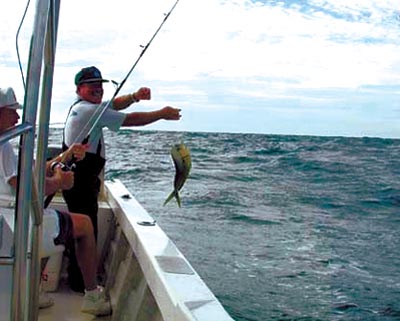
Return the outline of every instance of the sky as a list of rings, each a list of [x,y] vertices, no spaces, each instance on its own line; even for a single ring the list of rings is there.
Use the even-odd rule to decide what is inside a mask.
[[[151,87],[152,99],[134,105],[125,111],[149,111],[169,105],[181,108],[182,117],[179,122],[161,121],[144,128],[160,130],[334,136],[400,138],[400,5],[398,0],[304,0],[283,1],[217,0],[179,0],[177,6],[140,60],[119,93],[124,94],[132,92],[143,86]],[[100,69],[104,78],[121,82],[138,58],[142,51],[176,0],[69,0],[61,2],[56,54],[51,123],[62,123],[75,96],[74,76],[83,67],[94,65]],[[23,88],[16,52],[16,35],[27,1],[15,0],[7,2],[7,10],[0,11],[0,87],[13,87],[19,100],[23,101]],[[27,64],[36,1],[32,0],[18,40],[22,66],[25,73]],[[112,98],[115,88],[110,84],[105,86],[105,98]]]

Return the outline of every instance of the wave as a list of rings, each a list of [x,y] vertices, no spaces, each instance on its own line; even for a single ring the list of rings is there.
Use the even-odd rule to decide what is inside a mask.
[[[264,225],[281,225],[282,223],[278,221],[269,220],[261,218],[257,218],[248,216],[241,214],[236,214],[228,217],[229,220],[238,221],[242,221],[242,222],[247,224]]]

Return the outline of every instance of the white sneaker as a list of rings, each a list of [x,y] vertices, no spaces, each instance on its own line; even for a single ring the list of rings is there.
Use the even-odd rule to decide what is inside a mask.
[[[41,291],[39,293],[39,309],[47,308],[53,305],[54,305],[54,299],[49,295],[45,292]]]
[[[83,302],[81,309],[81,312],[92,314],[98,316],[108,315],[111,314],[111,305],[109,301],[105,298],[104,291],[103,287],[98,286],[96,289],[89,291],[85,291]]]

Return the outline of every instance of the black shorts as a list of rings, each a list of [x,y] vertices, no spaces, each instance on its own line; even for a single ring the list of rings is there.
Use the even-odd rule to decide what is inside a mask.
[[[100,190],[101,182],[98,176],[89,176],[79,175],[75,172],[74,187],[68,190],[64,190],[63,193],[64,198],[70,212],[84,214],[90,217],[93,225],[95,237],[97,240],[97,232],[98,226],[97,222],[98,206],[98,197]]]
[[[54,244],[57,245],[64,245],[66,254],[69,255],[75,252],[75,243],[73,235],[73,223],[70,215],[66,213],[58,211],[56,211],[59,219],[59,224],[60,230],[59,234],[54,240]]]

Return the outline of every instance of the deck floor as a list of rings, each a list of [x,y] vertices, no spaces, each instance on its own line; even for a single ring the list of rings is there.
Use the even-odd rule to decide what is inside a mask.
[[[48,308],[39,310],[39,316],[38,321],[89,321],[94,320],[109,321],[111,320],[111,316],[98,317],[88,314],[80,312],[80,309],[84,295],[71,291],[66,284],[60,284],[57,292],[53,292],[47,293],[55,299],[55,304]]]

